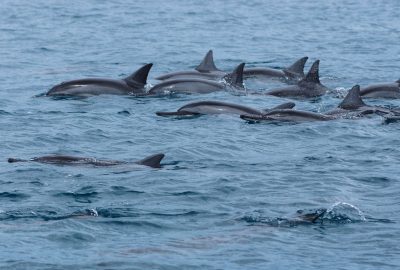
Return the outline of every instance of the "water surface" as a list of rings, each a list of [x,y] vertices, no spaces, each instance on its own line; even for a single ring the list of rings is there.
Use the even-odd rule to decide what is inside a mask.
[[[309,56],[308,69],[312,61],[321,58],[321,81],[336,92],[315,101],[296,101],[297,108],[322,112],[335,107],[346,89],[354,85],[396,81],[400,75],[400,22],[398,1],[240,1],[101,1],[5,1],[1,4],[0,33],[0,131],[1,141],[0,166],[0,268],[9,269],[342,269],[395,269],[400,266],[399,227],[400,202],[399,198],[400,124],[383,124],[381,117],[290,125],[249,124],[235,116],[208,116],[187,120],[168,119],[156,116],[154,112],[175,110],[186,103],[201,100],[222,100],[260,108],[269,108],[288,100],[270,97],[221,93],[154,98],[103,96],[84,99],[54,100],[40,95],[59,82],[84,77],[102,77],[123,78],[145,63],[154,62],[149,81],[151,85],[157,83],[153,78],[163,73],[194,68],[209,49],[213,49],[217,67],[229,71],[242,61],[248,65],[284,68],[300,57]],[[163,169],[139,168],[133,171],[114,168],[68,167],[33,163],[7,164],[7,157],[27,158],[50,154],[64,154],[130,161],[158,152],[166,153]],[[306,225],[274,222],[281,219],[291,219],[299,209],[333,208],[331,222]],[[247,82],[248,89],[262,91],[282,84],[275,82]],[[399,101],[367,100],[370,104],[400,106]]]

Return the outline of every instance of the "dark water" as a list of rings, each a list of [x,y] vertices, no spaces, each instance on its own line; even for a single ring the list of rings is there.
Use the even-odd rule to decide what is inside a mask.
[[[336,91],[315,102],[297,101],[297,108],[322,112],[336,106],[345,90],[353,85],[396,81],[400,75],[400,2],[396,0],[380,1],[349,0],[345,1],[160,1],[4,1],[0,4],[0,127],[1,142],[0,165],[0,269],[396,269],[400,267],[399,222],[400,124],[383,124],[381,117],[290,125],[249,124],[234,116],[209,116],[188,120],[175,120],[155,116],[154,111],[174,110],[188,102],[209,99],[230,101],[265,109],[281,103],[283,99],[260,96],[238,96],[226,93],[157,98],[102,96],[85,99],[59,100],[36,96],[60,81],[91,76],[122,78],[146,62],[156,63],[150,74],[150,83],[157,83],[152,78],[165,72],[194,68],[209,49],[214,49],[217,67],[228,71],[243,60],[250,66],[284,67],[306,54],[311,60],[321,59],[321,81]],[[68,167],[29,163],[7,164],[7,157],[27,158],[49,154],[67,154],[119,160],[136,160],[157,152],[166,152],[163,169],[138,168],[132,171],[121,168]],[[328,208],[327,222],[308,224],[292,222],[297,210]],[[281,84],[247,82],[247,88],[255,90],[268,89]],[[399,101],[367,101],[371,104],[400,106]]]

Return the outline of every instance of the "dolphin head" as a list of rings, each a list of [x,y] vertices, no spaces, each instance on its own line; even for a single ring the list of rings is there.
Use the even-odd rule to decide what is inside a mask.
[[[298,217],[299,218],[305,221],[309,222],[314,223],[318,222],[319,219],[323,218],[324,214],[328,211],[327,210],[326,208],[319,208],[321,209],[307,210],[299,210],[297,211]]]

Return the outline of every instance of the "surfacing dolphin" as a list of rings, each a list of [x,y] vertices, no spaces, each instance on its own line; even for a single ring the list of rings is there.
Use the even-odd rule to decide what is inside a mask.
[[[110,160],[101,160],[93,158],[82,157],[78,157],[65,155],[52,155],[39,157],[35,157],[28,160],[19,159],[15,158],[9,158],[8,161],[9,163],[20,162],[36,162],[48,164],[65,165],[90,165],[98,167],[104,167],[120,165],[129,164],[135,164],[148,166],[154,168],[160,168],[161,166],[160,162],[164,158],[165,154],[156,154],[151,156],[150,156],[138,161],[134,162],[130,162]]]
[[[277,106],[271,109],[260,110],[245,106],[236,104],[218,101],[202,101],[190,103],[181,107],[175,112],[155,112],[159,116],[179,116],[188,117],[200,115],[213,114],[238,114],[236,115],[245,114],[262,114],[268,111],[286,108],[292,108],[296,105],[292,102],[288,102]]]
[[[239,116],[243,119],[251,122],[268,121],[278,121],[282,122],[284,121],[297,122],[320,121],[334,120],[340,118],[359,118],[366,115],[373,114],[377,114],[383,116],[393,116],[400,115],[400,111],[391,110],[386,108],[375,106],[370,106],[364,103],[360,95],[360,89],[359,85],[355,85],[348,93],[338,107],[323,114],[305,111],[291,110],[288,109],[284,110],[273,110],[262,115],[246,114]]]
[[[143,66],[139,69],[129,76],[123,79],[92,78],[74,80],[61,83],[50,89],[46,94],[48,96],[90,96],[103,94],[116,95],[128,95],[143,94],[145,85],[146,86],[148,74],[153,64],[150,63]]]
[[[279,109],[275,110],[272,110],[263,114],[243,114],[239,117],[250,122],[268,121],[271,122],[301,122],[322,121],[326,121],[336,119],[334,117],[318,113],[311,112],[291,109]]]
[[[364,103],[361,97],[360,92],[360,85],[355,85],[349,91],[346,96],[343,100],[338,106],[338,107],[325,113],[327,115],[344,118],[355,118],[363,116],[369,114],[373,114],[384,115],[393,112],[393,110],[381,107],[375,106],[370,106]]]
[[[188,94],[195,93],[200,93],[204,94],[218,91],[229,90],[233,90],[244,91],[243,78],[243,69],[245,64],[242,63],[236,67],[232,73],[225,75],[224,79],[226,83],[203,79],[197,78],[189,78],[173,79],[164,81],[154,86],[148,91],[147,95],[155,95],[177,93],[184,93]]]
[[[387,83],[375,84],[368,86],[364,88],[361,88],[360,93],[361,96],[367,98],[384,98],[399,99],[400,97],[400,79],[393,83]]]
[[[264,224],[272,226],[284,226],[290,227],[300,225],[307,225],[320,224],[320,225],[357,223],[364,222],[391,222],[391,220],[385,219],[376,219],[365,215],[360,209],[355,206],[345,202],[338,202],[327,208],[309,209],[299,210],[294,214],[287,217],[270,218],[261,216],[258,214],[255,216],[250,215],[243,218],[246,222]]]
[[[257,217],[247,216],[242,219],[249,223],[254,223],[263,224],[276,227],[292,227],[302,225],[307,225],[318,224],[323,222],[327,213],[328,213],[328,209],[324,208],[317,209],[313,209],[299,210],[291,217],[268,218],[264,217]]]
[[[199,66],[198,66],[193,70],[181,71],[164,74],[155,78],[158,80],[168,80],[172,79],[193,78],[199,78],[213,80],[217,80],[221,78],[227,74],[217,68],[214,62],[213,55],[213,51],[209,50]]]
[[[262,80],[277,79],[287,82],[297,82],[305,77],[304,71],[304,67],[309,57],[303,57],[298,60],[290,66],[281,70],[263,67],[256,67],[246,68],[244,71],[244,78],[254,78],[258,80]]]
[[[280,88],[273,89],[265,93],[268,95],[271,95],[279,97],[311,98],[320,96],[325,94],[329,89],[325,86],[320,83],[319,76],[319,65],[320,61],[316,60],[313,64],[306,76],[304,78],[297,82],[297,84],[284,87]]]

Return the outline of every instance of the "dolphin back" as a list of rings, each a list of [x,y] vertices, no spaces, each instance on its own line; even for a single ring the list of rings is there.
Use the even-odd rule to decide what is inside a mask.
[[[160,153],[161,154],[156,154],[145,158],[141,160],[136,162],[138,164],[148,166],[154,168],[160,168],[161,166],[160,162],[165,156],[164,154]]]
[[[275,110],[289,109],[293,109],[295,107],[295,103],[293,102],[287,102],[276,106],[272,108],[263,110],[265,112],[267,112]]]

